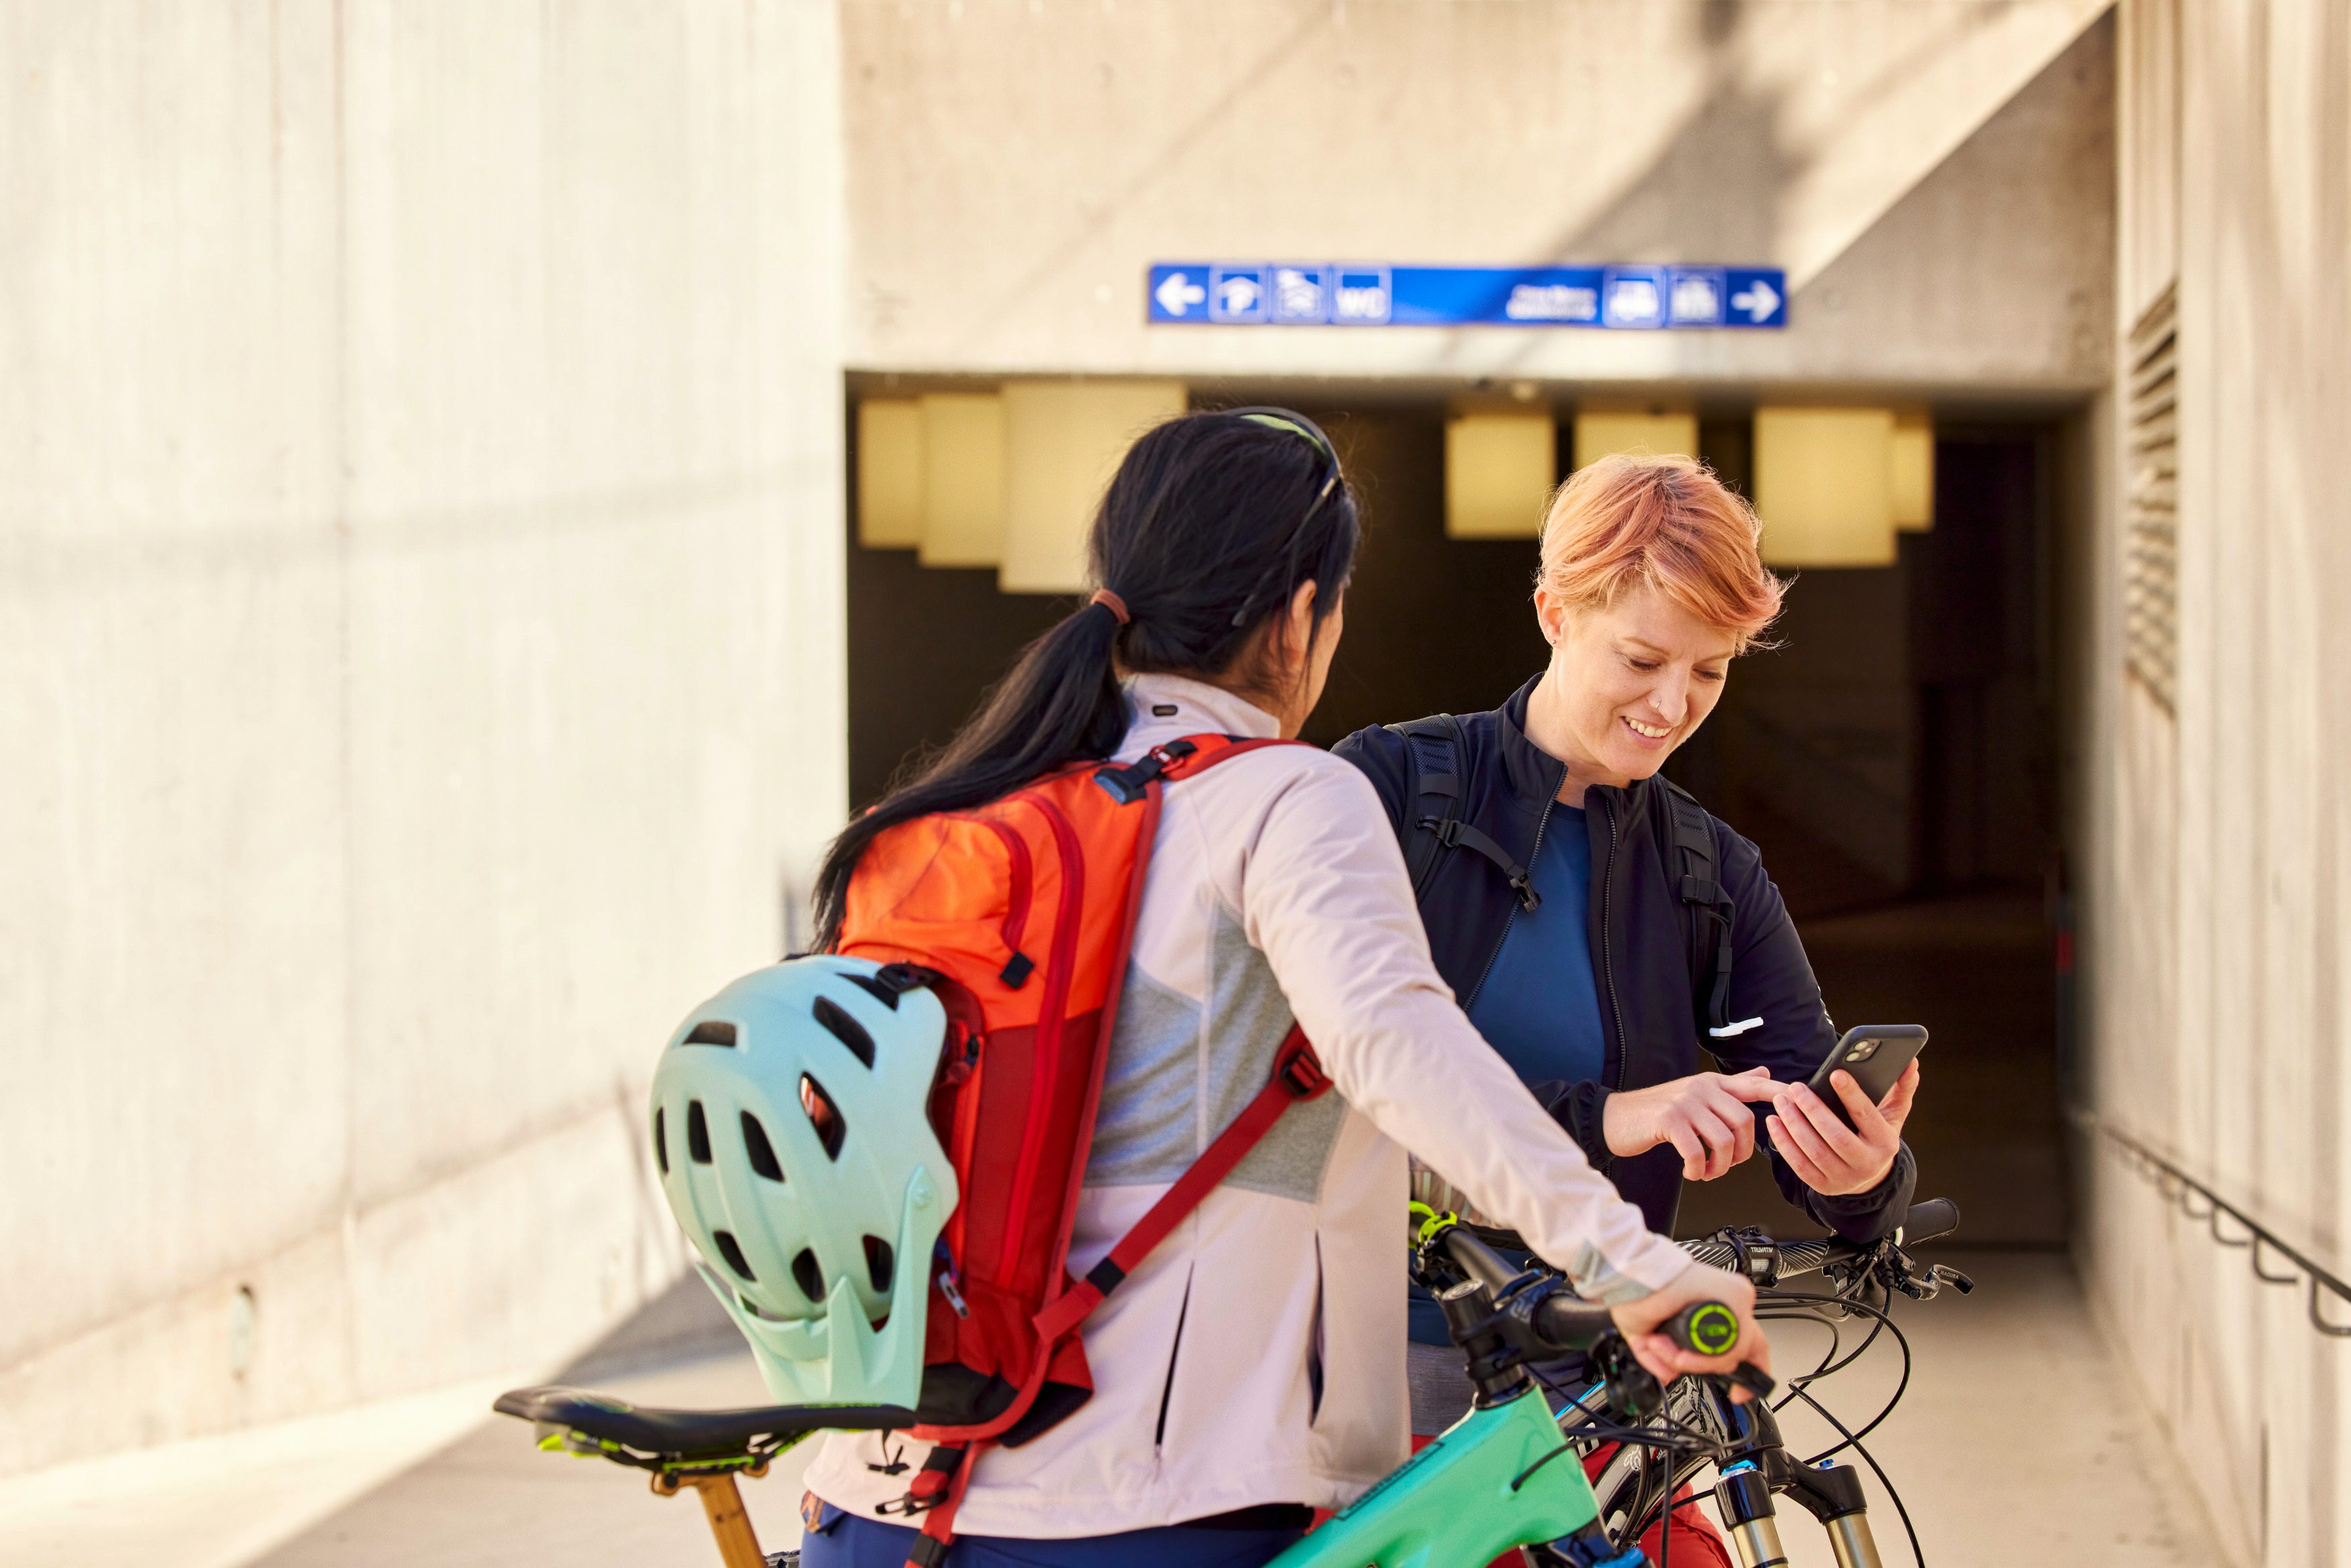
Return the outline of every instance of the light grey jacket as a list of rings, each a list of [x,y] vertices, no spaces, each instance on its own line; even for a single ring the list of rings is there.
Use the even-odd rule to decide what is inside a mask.
[[[1089,1404],[1025,1448],[985,1451],[956,1524],[959,1533],[1033,1538],[1089,1536],[1182,1521],[1265,1502],[1342,1506],[1401,1461],[1407,1450],[1405,1338],[1407,1147],[1601,1299],[1624,1300],[1666,1285],[1689,1263],[1602,1178],[1474,1030],[1433,967],[1395,840],[1369,782],[1347,762],[1310,747],[1282,746],[1239,756],[1168,788],[1147,879],[1069,1257],[1082,1277],[1261,1088],[1294,1016],[1311,1040],[1337,1092],[1291,1110],[1231,1176],[1097,1309],[1081,1331],[1097,1388]],[[1128,686],[1135,715],[1120,759],[1194,732],[1273,736],[1275,719],[1227,692],[1179,677],[1138,676]],[[809,1471],[810,1489],[841,1508],[872,1517],[904,1491],[905,1479],[872,1471],[889,1448],[918,1466],[925,1448],[900,1437],[834,1433]]]

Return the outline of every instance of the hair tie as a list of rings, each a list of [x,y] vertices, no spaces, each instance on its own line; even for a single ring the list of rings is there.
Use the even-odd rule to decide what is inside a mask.
[[[1092,596],[1088,603],[1102,605],[1109,609],[1119,625],[1123,627],[1131,623],[1132,616],[1122,597],[1107,588],[1098,589]]]

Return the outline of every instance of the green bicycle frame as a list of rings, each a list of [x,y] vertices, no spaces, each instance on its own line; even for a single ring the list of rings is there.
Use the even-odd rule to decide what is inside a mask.
[[[1565,1537],[1596,1520],[1597,1505],[1576,1452],[1560,1451],[1567,1440],[1539,1388],[1531,1386],[1518,1396],[1491,1408],[1475,1409],[1360,1498],[1273,1560],[1269,1568],[1480,1568],[1507,1550]]]

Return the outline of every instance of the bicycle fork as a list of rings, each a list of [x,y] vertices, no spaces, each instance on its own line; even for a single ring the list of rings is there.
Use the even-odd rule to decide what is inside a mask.
[[[1824,1464],[1809,1469],[1796,1465],[1781,1444],[1774,1416],[1760,1404],[1734,1407],[1733,1420],[1746,1427],[1738,1447],[1744,1456],[1724,1465],[1713,1493],[1718,1511],[1729,1531],[1743,1568],[1786,1568],[1788,1559],[1779,1535],[1773,1493],[1784,1493],[1814,1516],[1827,1531],[1839,1568],[1883,1568],[1869,1525],[1859,1474],[1852,1466]]]

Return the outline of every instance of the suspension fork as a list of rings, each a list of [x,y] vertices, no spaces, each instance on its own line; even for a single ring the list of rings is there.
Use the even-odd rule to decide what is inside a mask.
[[[1849,1465],[1826,1463],[1806,1469],[1786,1453],[1773,1413],[1759,1400],[1738,1406],[1719,1396],[1718,1414],[1731,1445],[1713,1494],[1719,1512],[1729,1528],[1743,1568],[1786,1568],[1788,1559],[1778,1532],[1774,1493],[1784,1493],[1819,1521],[1829,1536],[1839,1568],[1883,1568],[1869,1524],[1858,1472]]]

